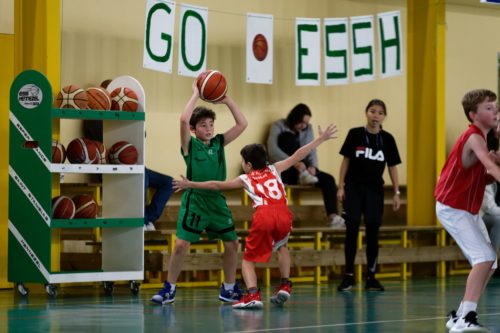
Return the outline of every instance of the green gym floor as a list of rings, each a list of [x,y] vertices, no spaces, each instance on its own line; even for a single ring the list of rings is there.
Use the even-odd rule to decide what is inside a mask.
[[[41,287],[27,285],[31,290],[27,297],[22,297],[12,290],[0,290],[0,332],[72,332],[184,332],[347,332],[351,333],[372,332],[445,332],[446,315],[451,309],[456,308],[464,290],[465,275],[445,279],[415,278],[407,282],[383,280],[386,292],[366,292],[359,287],[351,292],[337,292],[334,284],[313,285],[295,284],[291,300],[282,308],[275,307],[265,300],[264,310],[236,310],[217,301],[218,291],[214,288],[178,289],[176,301],[173,305],[160,306],[149,302],[156,290],[142,289],[138,296],[132,296],[127,285],[117,285],[113,296],[105,296],[100,288],[69,286],[59,288],[57,298],[49,298]],[[500,278],[493,278],[479,303],[479,321],[493,332],[500,332]],[[263,295],[267,301],[271,290],[265,289]]]

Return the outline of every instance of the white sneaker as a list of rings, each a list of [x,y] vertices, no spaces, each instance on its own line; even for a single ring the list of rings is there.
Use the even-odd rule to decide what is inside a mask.
[[[299,174],[299,181],[298,179],[299,184],[304,185],[309,185],[317,183],[319,181],[317,177],[312,175],[306,170],[305,170]]]
[[[449,330],[454,326],[458,319],[458,317],[455,310],[452,310],[449,314],[449,319],[446,324],[446,328]]]
[[[152,222],[148,222],[148,223],[144,225],[144,231],[155,231],[156,229],[153,223]]]
[[[340,229],[345,227],[345,221],[341,216],[337,215],[335,215],[331,220],[329,224],[329,227],[333,229]]]
[[[454,326],[450,329],[449,333],[475,332],[491,333],[492,332],[477,322],[477,313],[474,311],[470,311],[466,316],[458,319]]]

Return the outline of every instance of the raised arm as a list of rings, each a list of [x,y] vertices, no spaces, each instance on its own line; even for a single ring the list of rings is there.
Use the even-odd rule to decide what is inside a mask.
[[[330,139],[335,138],[333,135],[337,132],[336,125],[331,124],[323,131],[318,125],[318,131],[319,135],[316,139],[298,149],[293,155],[286,159],[282,161],[274,163],[275,166],[278,172],[282,173],[281,172],[289,168],[299,161],[300,161],[306,156],[314,149],[322,143]]]
[[[248,124],[247,120],[237,105],[230,97],[226,95],[220,103],[226,104],[232,114],[236,124],[224,133],[224,145],[226,145],[233,141],[244,131]]]
[[[191,138],[191,129],[189,124],[193,111],[195,108],[199,97],[199,93],[198,89],[196,85],[196,79],[192,86],[193,93],[191,97],[187,103],[183,112],[180,118],[180,129],[181,145],[182,151],[184,156],[188,155],[189,151],[189,145]]]
[[[228,190],[240,188],[244,187],[243,181],[238,177],[228,181],[216,181],[194,182],[189,180],[181,175],[181,180],[175,180],[173,184],[173,188],[177,191],[182,190],[188,188],[198,189],[217,190]]]

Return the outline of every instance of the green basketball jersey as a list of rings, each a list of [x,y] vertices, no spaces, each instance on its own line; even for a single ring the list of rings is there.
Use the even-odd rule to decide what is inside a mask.
[[[210,143],[207,145],[195,137],[192,137],[190,142],[188,155],[183,157],[187,166],[186,176],[189,180],[196,181],[206,181],[213,180],[224,181],[226,178],[226,165],[224,147],[224,138],[223,134],[219,134],[210,140]],[[207,192],[207,190],[196,190],[198,191]]]

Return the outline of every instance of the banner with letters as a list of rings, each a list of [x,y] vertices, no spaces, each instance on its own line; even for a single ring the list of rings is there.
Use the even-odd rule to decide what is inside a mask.
[[[184,76],[195,77],[206,69],[207,43],[208,8],[182,4],[180,7],[180,20],[179,43],[178,68],[178,74]]]
[[[379,42],[379,51],[380,73],[381,78],[399,75],[402,73],[403,59],[403,49],[401,35],[400,12],[398,11],[382,13],[377,15],[378,27],[379,34],[378,38]]]
[[[246,54],[246,82],[251,83],[272,84],[273,80],[273,15],[268,15],[251,13],[247,13],[247,31]]]
[[[374,55],[374,39],[373,18],[372,14],[367,16],[350,17],[351,50],[351,54],[352,66],[351,70],[353,82],[362,82],[374,80],[375,76]]]
[[[175,6],[175,1],[161,0],[148,0],[146,8],[146,20],[144,45],[143,66],[145,68],[167,73],[172,74],[172,66],[174,38]]]
[[[325,18],[323,27],[325,44],[324,60],[325,76],[325,85],[343,85],[349,83],[349,46],[348,23],[348,18]]]
[[[297,18],[296,21],[295,37],[296,45],[295,49],[296,57],[296,85],[301,86],[320,86],[321,55],[320,53],[321,49],[320,29],[321,19],[317,18]]]

